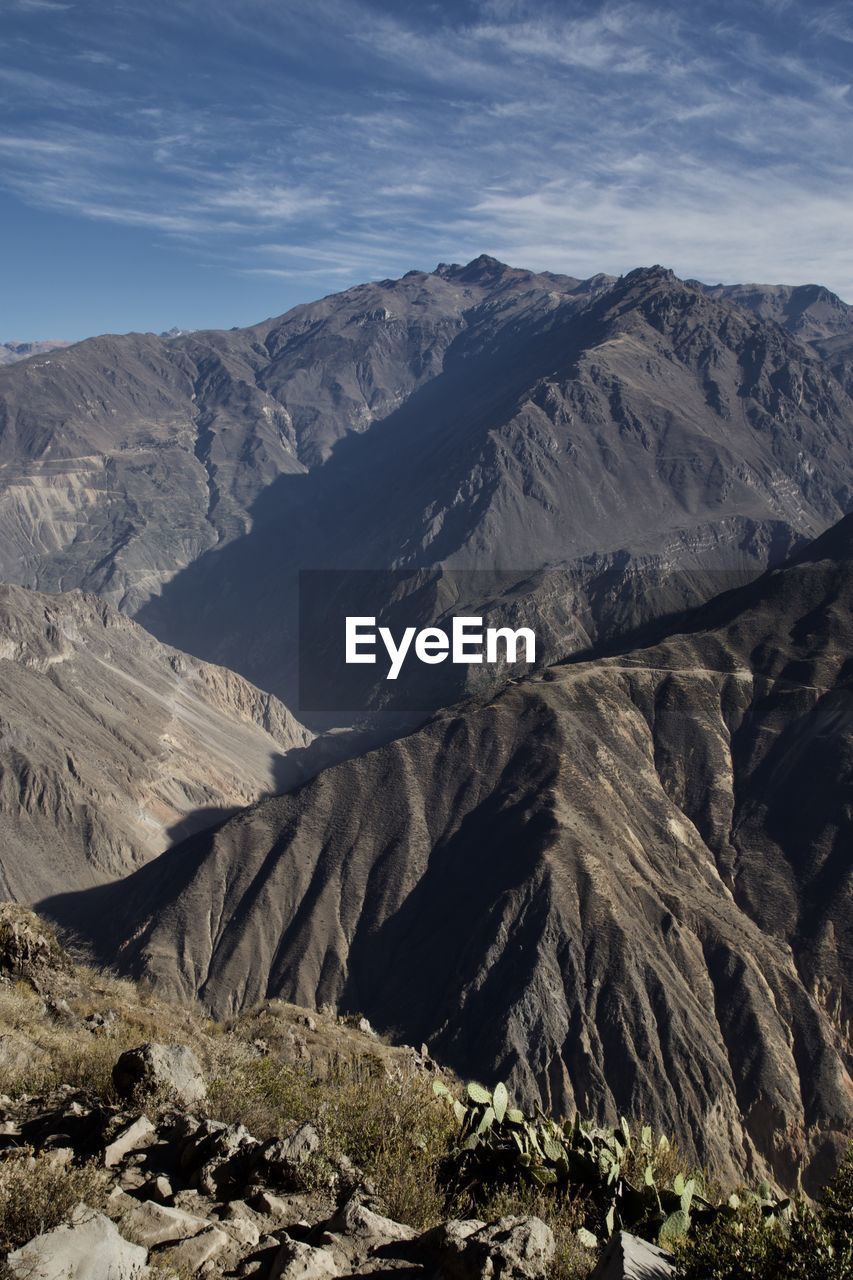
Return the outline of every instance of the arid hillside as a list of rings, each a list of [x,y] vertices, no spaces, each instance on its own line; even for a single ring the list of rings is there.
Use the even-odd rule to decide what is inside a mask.
[[[52,900],[45,908],[97,936],[104,952],[173,995],[200,999],[220,1017],[274,995],[305,1005],[363,1011],[382,1031],[429,1048],[462,1075],[506,1077],[522,1098],[607,1119],[625,1110],[674,1129],[687,1150],[729,1172],[767,1168],[788,1183],[800,1167],[820,1173],[850,1127],[850,823],[853,764],[850,670],[853,520],[848,518],[787,566],[689,616],[651,647],[556,667],[487,701],[442,712],[416,733],[325,771],[293,793],[264,801],[174,850],[118,886]]]
[[[303,777],[313,736],[277,701],[230,671],[203,663],[165,646],[98,597],[77,592],[51,596],[0,585],[0,894],[28,902],[70,886],[83,887],[121,876],[167,849],[175,840]]]

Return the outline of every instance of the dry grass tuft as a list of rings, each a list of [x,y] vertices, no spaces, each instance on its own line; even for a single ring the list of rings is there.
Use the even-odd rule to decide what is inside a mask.
[[[81,1202],[94,1209],[100,1209],[105,1204],[108,1180],[104,1171],[92,1165],[76,1166],[62,1163],[54,1152],[35,1154],[28,1148],[20,1148],[5,1155],[0,1164],[0,1253],[14,1250],[41,1233],[51,1230],[68,1219],[73,1209]]]
[[[378,1071],[364,1079],[364,1059],[339,1064],[337,1073],[322,1079],[269,1058],[246,1058],[239,1064],[232,1062],[229,1073],[211,1082],[210,1109],[219,1119],[244,1123],[254,1135],[263,1138],[290,1133],[297,1125],[310,1120],[320,1133],[323,1157],[333,1162],[343,1155],[369,1178],[386,1205],[391,1216],[421,1229],[441,1221],[446,1201],[439,1183],[439,1170],[457,1130],[451,1115],[433,1096],[430,1078],[394,1076]]]

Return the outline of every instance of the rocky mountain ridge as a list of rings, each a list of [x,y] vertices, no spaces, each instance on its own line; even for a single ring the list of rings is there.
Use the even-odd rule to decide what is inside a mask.
[[[717,304],[662,270],[635,273],[597,293],[580,308],[568,303],[495,331],[486,306],[448,351],[441,373],[367,433],[342,441],[322,468],[303,477],[279,480],[257,500],[252,531],[187,568],[138,617],[158,634],[174,634],[191,652],[208,642],[217,661],[241,661],[261,681],[293,700],[293,586],[299,568],[436,570],[450,582],[456,610],[477,613],[484,605],[476,575],[495,570],[526,599],[520,609],[539,620],[548,662],[625,623],[642,620],[652,583],[671,593],[676,608],[719,591],[721,573],[753,574],[848,510],[848,486],[851,403],[825,368],[784,333]],[[214,603],[224,595],[246,626],[239,636],[217,633]],[[271,594],[262,589],[271,563],[283,588]],[[317,524],[317,511],[335,511],[334,519]],[[602,576],[611,582],[610,594],[595,589]],[[269,636],[288,641],[271,654]],[[548,580],[519,592],[537,574]]]
[[[810,284],[797,286],[745,284],[741,285],[700,286],[712,297],[734,303],[765,320],[771,320],[794,334],[798,339],[823,356],[829,355],[839,341],[849,341],[853,335],[853,308],[824,286]]]
[[[675,608],[708,597],[721,587],[706,572],[757,573],[848,511],[853,490],[850,433],[853,409],[842,363],[828,361],[818,340],[847,341],[849,310],[819,290],[707,289],[658,268],[587,280],[523,271],[485,258],[353,288],[245,330],[97,338],[5,370],[0,380],[0,577],[42,590],[93,589],[150,628],[161,640],[235,669],[292,705],[296,696],[295,595],[300,568],[426,570],[439,594],[446,573],[510,571],[516,598],[541,621],[549,661],[642,618],[647,594],[633,579],[667,580]],[[471,583],[451,588],[472,612],[491,603]],[[617,570],[625,587],[602,591],[596,580]],[[443,689],[435,706],[465,691]],[[552,574],[548,588],[529,578]]]
[[[36,355],[48,353],[69,346],[68,342],[61,340],[26,341],[25,342],[11,341],[0,344],[0,366],[10,364]]]

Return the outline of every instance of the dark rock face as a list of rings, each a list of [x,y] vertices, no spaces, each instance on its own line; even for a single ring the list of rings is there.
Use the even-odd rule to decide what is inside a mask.
[[[688,616],[653,647],[565,665],[511,687],[489,703],[442,712],[415,734],[328,770],[294,793],[265,801],[90,900],[91,920],[116,919],[117,934],[102,943],[176,996],[198,996],[223,1016],[275,993],[309,1006],[327,1003],[364,1012],[375,1026],[430,1049],[464,1075],[508,1080],[527,1101],[538,1095],[553,1109],[612,1118],[620,1111],[644,1116],[701,1158],[731,1173],[767,1168],[789,1185],[800,1167],[821,1176],[850,1126],[850,848],[853,777],[851,680],[853,519],[848,518],[787,567]],[[78,897],[48,907],[79,920],[87,904]]]
[[[843,342],[851,336],[844,304],[783,291],[715,290],[681,282],[661,267],[587,281],[521,271],[484,259],[366,285],[240,331],[97,338],[5,370],[0,377],[0,576],[49,591],[79,586],[106,596],[168,643],[233,668],[294,704],[294,592],[299,568],[507,569],[543,629],[546,659],[554,660],[644,615],[643,597],[600,592],[595,582],[609,572],[692,573],[692,601],[714,594],[704,569],[758,572],[847,512],[853,492],[853,402],[838,359],[831,367],[813,340],[818,329]],[[534,577],[546,569],[563,576],[557,588]],[[488,607],[487,597],[463,601],[467,609]]]

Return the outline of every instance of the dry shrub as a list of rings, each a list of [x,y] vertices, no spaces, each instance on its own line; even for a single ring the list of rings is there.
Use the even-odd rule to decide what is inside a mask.
[[[52,972],[67,972],[70,968],[69,959],[61,947],[53,927],[26,909],[11,901],[1,901],[0,906],[0,972],[10,975],[16,975],[37,984],[40,976]]]
[[[66,1026],[61,1022],[52,1022],[39,1013],[36,1026],[19,1016],[14,1030],[32,1039],[33,1052],[26,1070],[11,1070],[4,1081],[4,1091],[13,1097],[22,1095],[47,1092],[60,1085],[92,1090],[109,1101],[115,1101],[111,1075],[113,1065],[123,1051],[153,1037],[156,1024],[144,1029],[134,1022],[119,1022],[107,1032],[96,1033]],[[11,1025],[0,1009],[0,1024],[5,1028]]]
[[[5,1154],[0,1163],[0,1254],[12,1251],[36,1236],[52,1229],[68,1219],[73,1209],[81,1202],[94,1209],[102,1208],[106,1200],[107,1178],[105,1172],[92,1164],[77,1166],[64,1164],[51,1152],[35,1155],[30,1148],[19,1148]]]
[[[246,1046],[235,1044],[218,1062],[219,1072],[209,1082],[209,1114],[229,1124],[242,1123],[256,1137],[261,1139],[284,1136],[306,1120],[315,1119],[320,1100],[321,1083],[305,1072],[299,1071],[272,1057],[259,1057]]]
[[[641,1187],[643,1183],[646,1166],[650,1164],[656,1187],[669,1187],[678,1174],[693,1178],[700,1194],[712,1196],[717,1186],[705,1171],[695,1166],[676,1141],[669,1138],[663,1148],[659,1144],[659,1133],[653,1133],[650,1156],[643,1151],[642,1132],[645,1126],[641,1120],[631,1124],[631,1144],[622,1162],[622,1171],[627,1180]]]
[[[320,1132],[323,1156],[332,1162],[344,1155],[372,1181],[393,1217],[420,1229],[440,1221],[446,1204],[439,1180],[440,1166],[457,1131],[452,1117],[433,1095],[430,1078],[389,1076],[378,1061],[373,1075],[366,1079],[364,1059],[342,1066],[335,1078],[321,1079],[270,1058],[247,1058],[224,1076],[210,1083],[210,1112],[229,1123],[242,1122],[258,1138],[284,1135],[309,1120]]]
[[[8,1065],[3,1079],[3,1092],[13,1096],[46,1092],[61,1084],[93,1090],[110,1102],[115,1100],[111,1077],[112,1067],[122,1052],[152,1039],[186,1043],[195,1048],[206,1067],[216,1055],[218,1040],[212,1033],[210,1021],[202,1015],[163,1001],[155,1003],[132,983],[83,966],[76,966],[73,974],[55,993],[59,1000],[59,1012],[47,1013],[43,997],[24,981],[0,981],[0,1034],[10,1036],[9,1053],[22,1052],[27,1065],[22,1070]],[[110,1024],[93,1028],[84,1023],[88,1015],[113,1014]]]
[[[430,1079],[417,1077],[403,1079],[385,1076],[365,1085],[341,1083],[333,1089],[321,1122],[325,1140],[330,1149],[340,1151],[368,1174],[385,1202],[391,1216],[421,1230],[439,1222],[445,1214],[445,1195],[438,1176],[456,1132],[455,1123],[447,1108],[440,1105],[433,1094]]]

